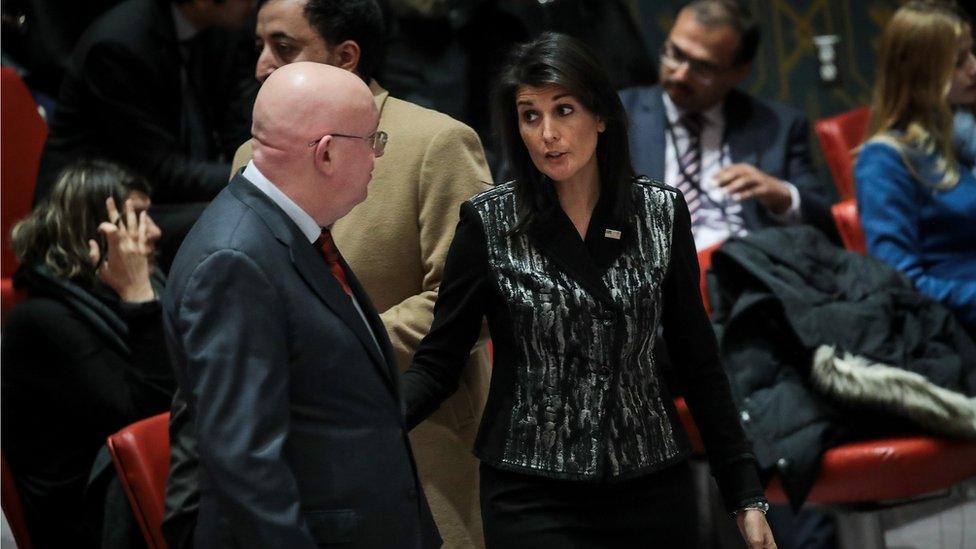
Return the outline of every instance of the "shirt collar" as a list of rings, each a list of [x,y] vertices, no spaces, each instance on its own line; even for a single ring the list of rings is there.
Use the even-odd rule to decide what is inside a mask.
[[[322,229],[313,218],[284,193],[280,188],[263,175],[254,164],[253,160],[248,162],[242,175],[246,178],[271,199],[299,228],[310,243],[314,243],[321,235]]]
[[[707,125],[712,125],[720,127],[724,125],[724,99],[701,113]],[[684,112],[677,107],[670,98],[667,92],[663,92],[662,97],[668,122],[672,125],[676,125]]]
[[[193,38],[199,31],[198,29],[189,22],[178,8],[176,4],[170,4],[171,10],[173,15],[176,33],[179,42],[184,42]]]

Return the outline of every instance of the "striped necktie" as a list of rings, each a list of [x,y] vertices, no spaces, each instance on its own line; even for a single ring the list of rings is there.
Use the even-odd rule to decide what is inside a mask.
[[[347,280],[345,272],[340,262],[339,253],[335,245],[331,232],[327,229],[323,229],[321,235],[316,241],[315,245],[319,248],[330,268],[331,273],[339,283],[342,289],[348,296],[352,297],[352,292]]]
[[[702,201],[700,182],[701,174],[701,153],[700,138],[704,120],[702,114],[698,112],[689,112],[682,115],[678,122],[687,131],[688,137],[687,145],[683,151],[677,151],[677,143],[674,143],[678,162],[678,176],[677,187],[683,194],[688,207],[693,226],[698,219],[697,211]]]

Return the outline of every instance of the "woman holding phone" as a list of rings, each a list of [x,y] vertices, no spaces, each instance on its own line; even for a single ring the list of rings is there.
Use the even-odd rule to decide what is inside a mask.
[[[168,409],[174,385],[163,338],[159,301],[162,277],[154,272],[154,244],[161,234],[146,211],[149,206],[149,188],[144,180],[111,163],[88,159],[64,169],[51,194],[12,230],[12,245],[21,263],[14,285],[27,293],[27,299],[12,311],[4,326],[2,345],[3,378],[2,391],[3,451],[24,503],[25,517],[33,545],[40,547],[94,547],[98,527],[85,521],[87,513],[99,514],[100,509],[86,508],[84,496],[94,459],[107,436],[130,423]]]

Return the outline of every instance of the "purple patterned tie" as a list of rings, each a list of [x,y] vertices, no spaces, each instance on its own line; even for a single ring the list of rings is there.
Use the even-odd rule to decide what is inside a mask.
[[[678,123],[686,129],[688,136],[687,147],[682,151],[678,151],[678,175],[677,188],[684,194],[693,226],[698,219],[697,211],[701,204],[700,182],[701,166],[701,155],[700,138],[704,120],[701,112],[687,112],[680,117]]]

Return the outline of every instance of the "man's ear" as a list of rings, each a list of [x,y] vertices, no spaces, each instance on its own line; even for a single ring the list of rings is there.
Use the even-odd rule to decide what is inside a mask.
[[[333,54],[334,66],[353,72],[357,71],[361,53],[358,43],[352,40],[346,40],[333,48]]]
[[[335,170],[335,161],[331,146],[334,141],[333,135],[326,135],[318,142],[314,148],[313,163],[318,171],[326,175],[331,175]]]

